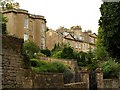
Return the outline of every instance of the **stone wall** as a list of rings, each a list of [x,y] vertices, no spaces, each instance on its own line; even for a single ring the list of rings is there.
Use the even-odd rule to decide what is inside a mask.
[[[23,86],[24,76],[24,65],[23,56],[21,55],[22,41],[22,40],[9,36],[5,36],[5,34],[2,38],[2,55],[1,53],[2,59],[2,87],[5,88],[14,88],[21,87]]]
[[[114,88],[118,89],[120,84],[120,79],[119,78],[113,79],[103,79],[103,73],[101,69],[96,69],[96,78],[97,84],[97,88],[111,88],[116,89]]]
[[[24,60],[24,56],[23,56],[21,51],[22,45],[21,39],[20,41],[19,39],[9,36],[3,36],[3,43],[2,54],[0,54],[1,57],[2,55],[2,88],[34,88],[51,87],[64,87],[63,78],[63,74],[57,73],[33,73],[31,70],[31,68],[26,68],[25,65]]]
[[[86,82],[87,86],[88,89],[89,87],[89,73],[88,69],[82,69],[80,72],[80,76],[81,82]]]
[[[33,77],[33,83],[34,81],[33,86],[35,88],[63,88],[64,84],[63,78],[63,74],[61,73],[36,73],[38,74],[35,73]]]
[[[103,81],[104,85],[104,88],[114,88],[112,89],[116,88],[119,88],[119,81],[116,79],[104,79],[104,83]]]
[[[96,78],[95,76],[97,84],[97,88],[108,88],[119,89],[120,87],[119,88],[120,84],[120,78],[119,80],[120,77],[115,79],[103,79],[103,73],[101,68],[97,68],[95,71],[96,76],[95,74]],[[83,69],[81,70],[79,76],[80,74],[80,80],[81,82],[85,82],[87,86],[87,88],[91,88],[89,87],[90,83],[90,71],[89,70],[85,68],[86,69]],[[91,84],[92,84],[92,83],[91,82]]]
[[[71,70],[74,72],[78,66],[77,65],[77,61],[76,61],[72,59],[58,59],[47,57],[39,57],[40,60],[43,60],[47,62],[56,62],[54,61],[60,62],[71,67]]]
[[[70,67],[73,74],[73,78],[71,79],[69,83],[79,82],[80,81],[79,78],[78,71],[79,69],[78,68],[77,61],[72,59],[58,59],[47,57],[39,57],[38,59],[48,62],[57,62],[55,61],[60,62]]]

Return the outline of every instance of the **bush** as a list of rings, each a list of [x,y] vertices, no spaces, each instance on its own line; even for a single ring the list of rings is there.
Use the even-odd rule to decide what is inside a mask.
[[[7,34],[7,29],[6,24],[8,20],[7,21],[7,17],[3,16],[4,15],[0,13],[0,17],[2,18],[2,34]]]
[[[24,65],[26,69],[30,68],[31,64],[30,66],[30,59],[28,55],[24,54],[23,53],[24,58],[23,56],[24,60]]]
[[[89,69],[94,70],[97,66],[97,60],[94,59],[94,55],[93,52],[89,51],[90,52],[85,53],[87,52],[80,52],[77,54],[76,55],[77,62],[79,67],[81,68],[82,67],[87,67]]]
[[[41,57],[46,57],[46,55],[42,54],[44,53],[39,52],[35,54],[34,57],[39,59]]]
[[[35,53],[37,53],[41,50],[39,48],[34,42],[30,41],[25,41],[23,45],[23,52],[29,56],[30,58],[34,58],[35,57]]]
[[[72,79],[73,75],[71,71],[68,66],[66,66],[63,64],[59,62],[55,62],[47,63],[47,62],[35,59],[31,59],[31,63],[32,69],[34,72],[46,72],[59,73],[64,73],[64,80],[66,83],[70,81]]]
[[[65,45],[63,49],[61,54],[61,58],[73,59],[74,58],[73,51],[72,47],[68,45]]]
[[[63,64],[59,62],[51,62],[49,65],[48,71],[50,72],[54,72],[63,73],[64,71],[67,67]]]
[[[119,74],[119,64],[115,62],[115,59],[114,61],[111,57],[108,61],[103,61],[100,65],[100,66],[102,69],[104,74],[104,78],[117,78]]]
[[[48,49],[43,49],[45,50],[41,50],[41,54],[42,53],[48,57],[52,56],[51,55],[51,51]]]
[[[61,55],[62,51],[56,51],[55,53],[55,50],[52,54],[52,57],[57,58],[61,58]]]
[[[34,59],[30,59],[31,65],[33,67],[40,67],[48,64],[47,63],[47,62],[40,60],[36,59],[32,58]]]
[[[52,57],[58,58],[62,58],[73,59],[74,58],[73,49],[69,44],[66,44],[63,46],[58,45],[60,44],[56,45],[55,43],[54,49],[52,51]]]
[[[68,69],[67,68],[64,72],[64,83],[70,83],[70,82],[73,77],[73,73]]]

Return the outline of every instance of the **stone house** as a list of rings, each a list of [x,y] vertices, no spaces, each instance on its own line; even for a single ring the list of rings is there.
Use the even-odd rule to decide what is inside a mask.
[[[70,30],[62,28],[59,29],[55,31],[54,30],[50,30],[46,32],[46,47],[51,50],[52,49],[53,49],[55,44],[59,43],[60,44],[65,44],[69,43],[71,47],[72,47],[77,51],[82,51],[86,52],[90,50],[93,50],[96,46],[96,39],[97,35],[96,34],[89,31],[82,32],[82,28],[79,26],[72,26]]]
[[[29,11],[21,9],[18,8],[16,9],[5,10],[2,12],[5,17],[7,17],[8,20],[7,25],[7,33],[10,35],[20,38],[24,39],[24,41],[26,40],[30,40],[36,43],[41,49],[45,49],[46,47],[45,42],[45,38],[46,22],[46,18],[45,20],[44,16],[38,15],[34,15],[27,12]]]

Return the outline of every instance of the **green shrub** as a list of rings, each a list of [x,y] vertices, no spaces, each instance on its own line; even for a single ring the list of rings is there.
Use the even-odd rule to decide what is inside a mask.
[[[71,80],[73,76],[73,75],[69,67],[67,66],[66,66],[60,62],[55,62],[47,63],[47,62],[35,59],[31,59],[31,63],[32,69],[34,72],[46,72],[59,73],[64,73],[64,79],[66,83]],[[67,79],[67,82],[66,81]]]
[[[41,50],[39,48],[34,42],[30,41],[25,41],[23,45],[23,52],[29,56],[30,58],[34,58],[35,57],[35,53],[37,53]]]
[[[48,71],[50,72],[54,72],[63,73],[66,68],[65,65],[59,62],[51,62],[49,65]]]
[[[0,17],[2,18],[2,34],[7,34],[7,31],[6,24],[8,21],[7,17],[3,16],[4,15],[0,13]]]
[[[65,69],[64,74],[64,83],[70,83],[71,79],[73,78],[73,74],[69,69]]]
[[[39,68],[37,67],[31,67],[33,72],[39,72]]]
[[[45,50],[41,50],[41,54],[42,53],[48,57],[52,56],[51,55],[51,51],[48,49],[43,49]]]
[[[57,58],[61,58],[61,55],[62,51],[56,51],[55,53],[55,50],[52,54],[52,57]]]
[[[65,58],[70,59],[74,58],[73,51],[72,47],[68,45],[65,45],[63,49],[61,54],[61,58]]]
[[[24,54],[23,53],[24,58],[23,56],[24,61],[24,65],[26,69],[29,68],[30,68],[31,64],[30,66],[31,62],[30,64],[30,59],[28,55]]]
[[[47,62],[41,60],[35,59],[34,58],[30,60],[32,68],[33,67],[40,67],[44,65],[47,65]]]
[[[98,47],[100,48],[96,48],[94,51],[95,59],[104,61],[105,60],[108,58],[108,54],[104,47]]]
[[[119,68],[119,64],[115,62],[115,59],[114,61],[111,57],[110,60],[106,61],[103,61],[100,65],[100,66],[102,69],[104,74],[104,78],[117,78],[118,76]]]
[[[37,67],[37,59],[31,59],[30,62],[32,67]]]
[[[44,53],[39,52],[34,55],[36,59],[37,58],[42,57],[46,57],[46,55],[42,54]]]

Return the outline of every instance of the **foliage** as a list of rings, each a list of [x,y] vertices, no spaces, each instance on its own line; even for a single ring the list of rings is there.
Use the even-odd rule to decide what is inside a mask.
[[[65,45],[63,49],[61,54],[61,58],[73,59],[71,58],[75,57],[73,55],[73,50],[71,46],[69,45]]]
[[[104,47],[101,46],[101,47],[96,48],[94,51],[94,55],[96,60],[101,60],[99,61],[107,60],[108,56],[108,54]]]
[[[89,51],[90,52],[81,52],[83,51],[79,52],[76,56],[77,62],[79,67],[82,68],[83,67],[87,67],[89,69],[95,69],[97,66],[97,60],[94,59],[94,57],[95,57],[93,52]]]
[[[63,73],[66,68],[67,67],[63,64],[59,62],[53,62],[49,64],[48,72],[52,72]]]
[[[32,59],[30,59],[31,65],[33,67],[39,67],[43,65],[46,65],[47,63],[41,60],[38,60],[34,58]]]
[[[6,34],[7,30],[6,29],[6,23],[4,22],[2,22],[2,34]]]
[[[8,20],[7,21],[7,17],[3,16],[4,15],[0,13],[0,17],[2,17],[2,34],[6,34],[7,30],[6,28],[6,24]]]
[[[41,54],[42,53],[48,57],[52,56],[51,55],[51,51],[48,49],[43,49],[45,50],[41,50]]]
[[[52,57],[57,58],[61,58],[61,55],[62,51],[57,51],[53,53]]]
[[[52,57],[57,58],[61,58],[72,59],[76,59],[79,67],[88,67],[90,69],[95,69],[97,66],[97,60],[95,60],[94,52],[91,51],[87,52],[80,52],[74,51],[72,47],[68,44],[65,44],[64,47],[63,47],[56,45],[55,46],[53,50],[52,51]]]
[[[46,57],[46,55],[42,54],[44,53],[39,52],[34,54],[34,58]]]
[[[4,10],[6,6],[7,9],[12,9],[13,7],[12,6],[12,2],[15,0],[0,0],[0,7],[1,5]]]
[[[119,64],[115,62],[116,61],[111,58],[110,57],[108,61],[103,61],[100,65],[100,66],[102,69],[104,74],[104,78],[117,78],[119,74]]]
[[[64,74],[64,83],[69,83],[73,77],[73,76],[72,72],[68,69],[65,69]]]
[[[23,56],[24,60],[24,65],[27,70],[28,67],[29,69],[31,65],[30,64],[30,59],[28,55],[24,54],[23,53],[24,58]]]
[[[63,64],[59,62],[53,62],[49,63],[44,61],[35,59],[31,59],[31,63],[32,69],[34,72],[46,72],[59,73],[64,73],[64,80],[67,81],[65,80],[70,81],[73,76],[72,72],[71,71],[68,67]]]
[[[68,44],[63,45],[65,46],[60,46],[59,43],[57,45],[56,43],[52,51],[52,57],[59,58],[65,58],[70,59],[74,58],[73,51],[72,47]]]
[[[23,52],[29,56],[31,58],[35,57],[35,53],[37,53],[41,50],[39,48],[34,42],[30,41],[25,41],[23,45]]]
[[[105,2],[101,5],[100,12],[101,10],[101,14],[102,16],[100,17],[99,24],[101,29],[99,29],[99,33],[98,34],[101,41],[98,41],[102,43],[102,44],[108,52],[110,55],[111,56],[114,58],[116,58],[120,59],[120,54],[119,56],[120,50],[120,42],[119,37],[120,39],[120,33],[119,35],[120,31],[120,2],[113,2],[111,3]]]
[[[50,30],[48,26],[45,31],[46,32]]]
[[[61,51],[62,48],[59,43],[57,44],[55,44],[53,49],[52,50],[53,53],[57,51]]]

